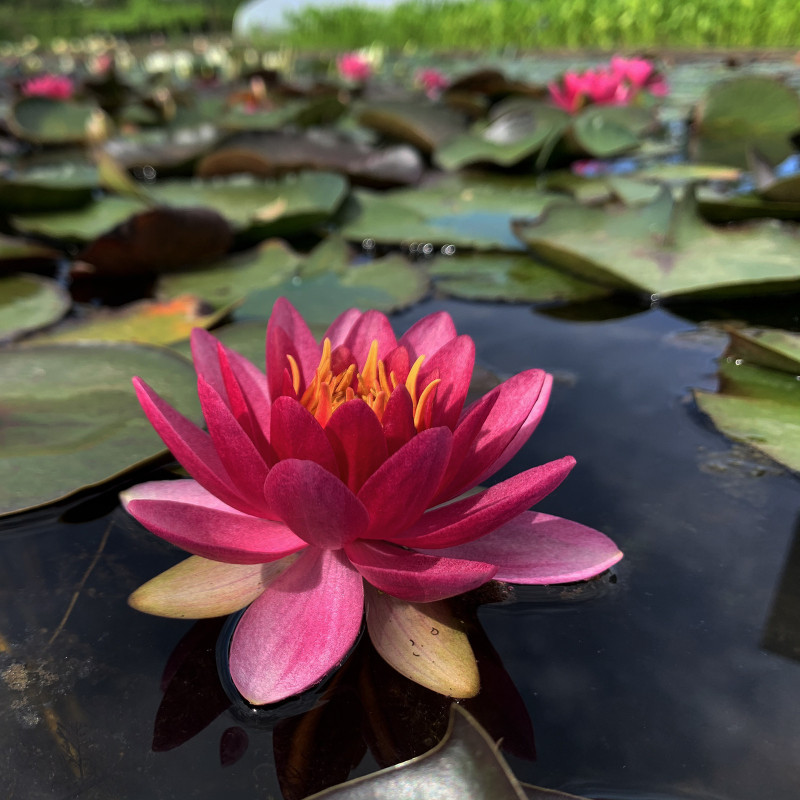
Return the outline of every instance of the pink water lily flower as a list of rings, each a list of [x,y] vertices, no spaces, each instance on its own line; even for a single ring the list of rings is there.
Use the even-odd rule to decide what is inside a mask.
[[[438,70],[431,68],[417,70],[415,77],[415,83],[422,87],[428,97],[433,99],[439,96],[443,90],[447,88],[449,82],[446,76]]]
[[[640,58],[632,58],[628,59],[620,56],[614,56],[611,60],[611,70],[630,86],[633,94],[641,90],[645,90],[658,97],[665,96],[669,93],[669,88],[664,78],[656,71],[654,66],[650,61]]]
[[[71,79],[67,76],[48,74],[47,73],[27,81],[23,84],[21,90],[23,95],[27,97],[32,96],[38,96],[61,100],[67,100],[72,97],[74,90],[74,85]]]
[[[266,331],[266,373],[203,330],[195,330],[191,341],[206,432],[188,420],[139,379],[133,379],[141,405],[153,426],[192,479],[143,483],[122,493],[125,509],[150,530],[194,555],[132,594],[131,605],[151,613],[179,617],[213,617],[247,607],[233,635],[230,651],[230,673],[241,694],[255,705],[279,701],[312,686],[343,660],[361,630],[365,601],[385,622],[477,587],[492,579],[524,583],[555,583],[587,579],[609,568],[622,554],[605,535],[574,522],[526,510],[556,488],[575,464],[570,456],[532,468],[491,487],[453,500],[492,476],[516,454],[538,424],[550,394],[551,378],[535,368],[514,376],[464,409],[474,362],[473,339],[457,334],[451,317],[442,311],[420,320],[398,339],[383,313],[350,310],[337,317],[319,344],[290,302],[277,300]]]
[[[337,68],[341,77],[347,80],[355,82],[362,83],[369,79],[372,74],[372,65],[368,59],[356,52],[351,52],[340,55],[337,59]]]

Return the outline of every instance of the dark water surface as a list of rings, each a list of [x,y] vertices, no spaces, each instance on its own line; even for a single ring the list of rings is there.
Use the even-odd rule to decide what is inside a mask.
[[[511,766],[522,780],[599,798],[744,800],[800,797],[800,485],[795,477],[717,434],[692,406],[690,386],[714,387],[714,361],[725,341],[659,309],[608,322],[567,322],[540,316],[523,307],[429,301],[396,318],[398,331],[439,307],[452,312],[460,331],[475,337],[479,363],[503,377],[532,366],[543,367],[557,376],[550,408],[535,436],[498,478],[568,453],[579,463],[565,483],[538,508],[600,528],[614,538],[627,555],[610,576],[564,591],[522,587],[514,600],[480,608],[480,621],[523,699],[535,732],[536,761],[509,755]],[[214,623],[194,630],[204,657],[171,655],[193,623],[147,617],[128,608],[124,600],[133,589],[184,555],[130,521],[118,508],[95,519],[99,506],[83,507],[54,522],[59,511],[4,521],[0,539],[0,798],[31,799],[281,798],[272,744],[305,741],[309,749],[282,768],[301,772],[325,759],[313,752],[314,733],[292,731],[235,717],[213,674]],[[339,759],[357,761],[378,726],[367,705],[356,705],[363,735]],[[352,705],[330,703],[329,718],[352,732]],[[382,760],[367,754],[357,772],[370,772]],[[170,704],[159,713],[164,669]],[[508,710],[509,727],[523,711]]]

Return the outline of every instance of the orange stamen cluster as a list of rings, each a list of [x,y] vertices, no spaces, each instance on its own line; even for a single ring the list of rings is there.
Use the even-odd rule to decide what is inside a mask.
[[[354,363],[335,376],[332,371],[331,352],[331,341],[326,338],[323,343],[322,357],[311,381],[300,397],[300,403],[311,412],[324,427],[334,410],[343,403],[358,398],[367,403],[381,421],[390,396],[401,382],[392,370],[387,374],[384,362],[378,358],[378,342],[373,340],[366,360],[360,373]],[[421,354],[410,368],[404,384],[412,399],[415,428],[419,431],[425,428],[440,379],[433,380],[418,394],[417,385],[419,373],[425,356]],[[300,375],[299,368],[294,358],[287,354],[290,366],[293,388],[300,395]]]

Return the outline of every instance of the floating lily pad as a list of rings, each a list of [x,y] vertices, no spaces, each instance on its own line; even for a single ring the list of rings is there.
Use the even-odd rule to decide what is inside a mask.
[[[52,280],[34,275],[13,275],[0,278],[0,342],[9,341],[53,324],[66,314],[71,304],[70,296],[59,284]]]
[[[376,103],[362,107],[357,114],[358,121],[363,125],[392,138],[410,143],[425,153],[431,153],[448,141],[464,131],[466,123],[462,114],[444,105],[430,103],[400,101]]]
[[[449,140],[435,152],[435,160],[443,169],[451,170],[475,163],[491,163],[503,166],[511,166],[537,153],[549,139],[564,129],[569,122],[569,117],[565,112],[544,103],[515,101],[495,110],[491,121],[475,123],[469,131]]]
[[[451,257],[439,256],[432,262],[429,271],[439,291],[451,296],[472,300],[499,301],[528,303],[549,302],[579,302],[606,296],[610,293],[609,289],[592,284],[543,264],[524,254],[468,253]]]
[[[559,195],[544,192],[537,188],[535,179],[508,178],[503,176],[454,175],[428,186],[412,189],[402,189],[380,194],[357,190],[349,220],[341,231],[346,238],[360,242],[367,238],[386,245],[416,242],[430,242],[437,246],[450,244],[460,247],[485,250],[521,250],[520,244],[511,233],[510,222],[516,218],[535,218],[552,203],[560,199]]]
[[[201,421],[195,390],[196,374],[188,361],[168,350],[130,344],[94,344],[88,345],[56,345],[8,349],[0,353],[0,469],[0,517],[60,500],[86,488],[95,487],[165,453],[163,445],[140,409],[130,379],[137,374],[158,387],[161,394],[196,422]]]
[[[651,113],[637,107],[591,106],[575,117],[567,136],[567,150],[577,155],[587,155],[597,158],[607,158],[631,151],[640,145],[640,138],[649,128],[653,127],[654,120]]]
[[[742,176],[742,170],[735,167],[710,164],[675,163],[654,165],[638,170],[631,176],[641,180],[650,180],[672,184],[708,182],[735,182],[740,180]]]
[[[0,211],[12,214],[51,212],[79,208],[91,202],[93,192],[100,185],[96,168],[86,165],[77,165],[66,163],[62,166],[34,169],[24,172],[0,176]]]
[[[231,256],[204,269],[162,276],[157,286],[157,296],[164,298],[174,298],[189,292],[197,294],[214,308],[219,309],[244,300],[249,294],[277,286],[295,275],[302,259],[282,241],[273,239],[248,252]]]
[[[308,133],[286,132],[280,131],[238,135],[227,140],[223,145],[204,157],[197,166],[197,174],[202,177],[247,173],[261,177],[272,177],[304,169],[342,172],[358,183],[374,186],[395,186],[415,183],[420,179],[423,169],[422,156],[413,148],[406,145],[377,149],[366,144],[353,141],[333,131],[315,131]]]
[[[637,205],[653,201],[661,193],[658,185],[639,180],[635,177],[612,175],[604,175],[591,177],[575,174],[567,170],[558,170],[543,177],[543,184],[546,189],[563,192],[570,195],[582,205],[600,205],[615,198],[627,205]]]
[[[144,300],[118,308],[90,312],[87,317],[64,325],[53,331],[38,335],[28,341],[36,344],[89,341],[124,341],[145,344],[167,345],[188,338],[195,327],[211,327],[222,319],[231,308],[224,308],[220,311],[210,313],[198,296],[183,295],[169,301]]]
[[[800,240],[793,234],[768,223],[755,223],[735,229],[719,229],[705,223],[697,216],[694,198],[690,192],[677,202],[666,189],[653,203],[635,208],[607,206],[599,209],[570,204],[554,206],[538,221],[517,223],[513,229],[536,254],[550,263],[604,284],[664,298],[678,296],[725,296],[774,293],[800,287]]]
[[[34,269],[37,264],[57,261],[61,256],[58,251],[35,242],[28,241],[24,239],[0,235],[0,271],[5,272],[29,269]]]
[[[726,355],[734,359],[740,359],[747,363],[783,371],[795,375],[800,374],[800,335],[777,329],[746,329],[729,329],[730,342]]]
[[[700,188],[697,193],[698,210],[707,221],[719,224],[756,219],[774,219],[794,221],[800,220],[800,202],[768,200],[756,193],[739,194],[725,193],[708,188]]]
[[[355,779],[310,796],[308,800],[370,800],[390,797],[394,800],[523,800],[530,798],[537,800],[578,800],[574,796],[534,787],[523,788],[514,776],[501,754],[497,745],[467,711],[454,704],[451,708],[450,726],[442,742],[426,754],[370,775]]]
[[[718,83],[711,87],[696,108],[694,132],[694,155],[697,160],[746,167],[747,151],[755,147],[775,164],[793,152],[790,140],[791,135],[800,130],[800,100],[795,90],[776,80],[765,76],[745,76]]]
[[[44,97],[37,96],[23,98],[14,104],[7,119],[8,126],[15,135],[22,139],[39,144],[59,145],[97,141],[107,138],[111,127],[110,119],[96,104],[71,101],[63,101]]]
[[[800,382],[795,374],[744,363],[741,359],[727,358],[720,365],[720,383],[718,393],[695,390],[694,397],[700,409],[710,416],[716,427],[728,437],[748,444],[796,472],[800,472]]]

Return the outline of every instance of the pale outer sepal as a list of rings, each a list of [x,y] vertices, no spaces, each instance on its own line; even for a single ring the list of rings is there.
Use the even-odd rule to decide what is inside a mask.
[[[196,619],[224,616],[244,608],[263,592],[265,588],[289,567],[298,555],[293,554],[276,561],[262,564],[233,564],[214,561],[197,556],[192,556],[153,578],[133,592],[128,599],[129,605],[137,610],[162,617]]]
[[[367,628],[371,639],[378,652],[393,668],[412,681],[443,695],[464,699],[476,696],[481,688],[477,663],[463,625],[453,614],[447,601],[427,603],[412,603],[398,599],[379,591],[365,582]]]

